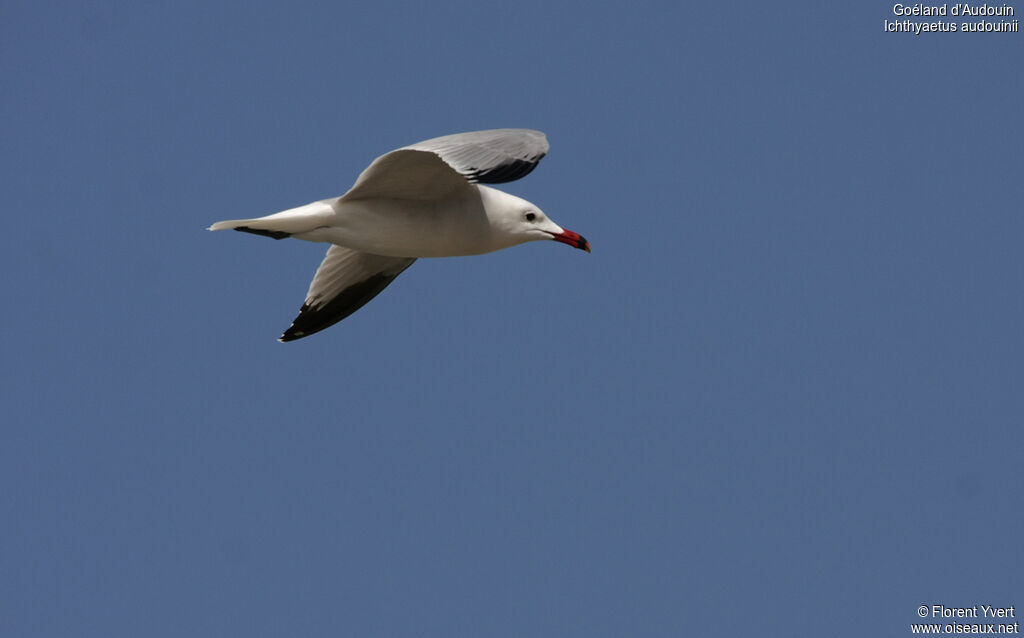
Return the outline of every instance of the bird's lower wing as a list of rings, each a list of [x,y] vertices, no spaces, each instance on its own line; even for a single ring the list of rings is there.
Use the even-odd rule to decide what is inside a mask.
[[[377,295],[414,262],[416,258],[390,257],[360,252],[332,244],[315,275],[299,314],[279,340],[285,343],[310,335],[326,328],[349,316]]]

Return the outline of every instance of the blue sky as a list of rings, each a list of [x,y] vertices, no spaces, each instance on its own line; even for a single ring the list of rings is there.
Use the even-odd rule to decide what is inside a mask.
[[[0,448],[0,634],[14,636],[460,636],[903,635],[922,604],[1022,606],[1023,295],[1020,34],[884,33],[893,6],[880,2],[830,8],[817,3],[526,3],[4,3],[0,22],[6,291]],[[344,192],[370,160],[388,150],[437,135],[501,126],[545,130],[553,149],[534,173],[505,187],[591,240],[592,255],[544,241],[481,257],[419,261],[363,310],[321,334],[287,345],[275,340],[295,315],[325,247],[203,229],[213,221],[266,214]]]

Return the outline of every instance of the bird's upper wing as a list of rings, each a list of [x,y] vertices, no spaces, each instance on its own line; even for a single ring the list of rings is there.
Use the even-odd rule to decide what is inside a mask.
[[[320,331],[346,318],[368,302],[385,288],[402,272],[414,262],[415,258],[381,256],[357,251],[332,244],[315,275],[299,314],[279,340],[283,342],[292,341]]]
[[[404,148],[435,153],[456,171],[471,182],[488,184],[509,182],[523,177],[533,170],[549,150],[549,144],[543,132],[526,129],[495,129],[444,136],[410,145]]]
[[[343,197],[350,200],[374,197],[386,197],[398,199],[431,199],[443,196],[470,183],[502,183],[521,178],[533,170],[550,148],[543,132],[526,129],[495,129],[438,137],[395,150],[376,159],[360,176],[352,188]]]

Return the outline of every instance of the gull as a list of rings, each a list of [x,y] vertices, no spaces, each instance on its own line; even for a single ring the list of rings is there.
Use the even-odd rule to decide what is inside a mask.
[[[298,315],[278,341],[288,342],[314,334],[346,318],[375,297],[418,258],[454,257],[482,254],[537,240],[553,240],[590,252],[590,246],[584,237],[553,222],[533,203],[484,185],[510,182],[531,173],[550,148],[543,132],[525,129],[495,129],[436,137],[389,152],[373,160],[344,195],[257,218],[219,221],[207,230],[231,229],[278,239],[292,238],[331,244],[311,283]]]

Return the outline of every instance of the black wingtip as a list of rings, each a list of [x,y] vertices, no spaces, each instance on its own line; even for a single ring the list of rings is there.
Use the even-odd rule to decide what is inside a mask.
[[[378,294],[400,274],[414,260],[410,259],[407,264],[396,272],[375,274],[362,281],[347,287],[328,302],[313,307],[308,303],[303,304],[298,315],[290,326],[278,340],[282,342],[288,342],[309,336],[336,324],[356,311]]]
[[[235,231],[245,232],[262,236],[270,237],[276,240],[284,239],[290,237],[292,233],[262,229],[257,229],[244,226],[234,227]]]
[[[303,304],[299,314],[286,331],[278,339],[279,342],[286,343],[311,335],[319,330],[310,330],[304,326],[298,325],[307,313],[311,311],[308,304]]]
[[[294,325],[287,330],[278,339],[279,342],[286,343],[308,336],[306,332],[296,329]]]
[[[525,159],[515,159],[510,162],[493,167],[487,170],[483,170],[471,167],[464,175],[470,182],[486,184],[496,184],[510,182],[524,177],[534,170],[545,154],[541,154]]]

